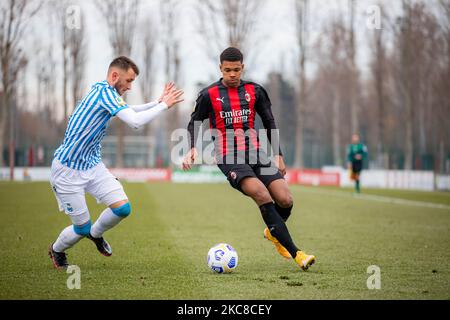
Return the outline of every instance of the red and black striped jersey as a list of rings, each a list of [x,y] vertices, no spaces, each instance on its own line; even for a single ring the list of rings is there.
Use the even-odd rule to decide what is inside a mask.
[[[277,129],[271,108],[271,102],[265,89],[260,85],[256,83],[242,80],[238,88],[226,87],[220,78],[220,80],[201,90],[198,96],[194,110],[191,115],[191,119],[188,126],[190,138],[191,148],[195,146],[194,126],[208,118],[210,122],[210,128],[215,130],[218,135],[212,137],[215,141],[215,149],[216,157],[220,156],[224,156],[232,152],[236,153],[242,151],[257,150],[261,147],[258,135],[255,129],[255,115],[259,115],[266,130],[269,143],[272,143],[272,131]],[[277,150],[277,154],[281,154],[281,150]]]

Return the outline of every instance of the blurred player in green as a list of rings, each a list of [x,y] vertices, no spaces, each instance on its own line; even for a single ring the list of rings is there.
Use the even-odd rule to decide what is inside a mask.
[[[356,193],[360,193],[360,174],[362,170],[363,166],[363,162],[367,157],[367,147],[360,142],[360,138],[358,134],[352,134],[352,143],[348,145],[347,150],[347,154],[348,166],[350,173],[350,179],[355,181],[355,189]]]

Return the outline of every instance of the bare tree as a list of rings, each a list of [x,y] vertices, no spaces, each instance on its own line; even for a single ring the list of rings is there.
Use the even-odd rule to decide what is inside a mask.
[[[386,141],[385,137],[386,133],[385,123],[387,111],[387,97],[386,88],[388,74],[389,72],[387,66],[386,29],[382,28],[374,31],[373,37],[371,40],[371,47],[373,56],[371,64],[371,68],[377,108],[378,111],[376,124],[377,128],[376,132],[377,138],[377,144],[376,148],[377,152],[377,165],[381,167],[388,168],[388,161],[385,147]],[[383,15],[386,19],[383,6],[379,3],[378,5]]]
[[[69,111],[69,107],[75,108],[77,102],[81,97],[80,89],[82,86],[82,81],[84,77],[87,51],[85,35],[85,19],[77,0],[58,0],[51,3],[56,15],[56,23],[59,30],[62,58],[62,73],[63,99],[64,116],[63,123],[67,122]],[[71,97],[69,100],[69,88]]]
[[[125,55],[130,57],[132,50],[134,37],[136,33],[136,29],[140,4],[140,0],[97,0],[95,3],[105,21],[108,28],[110,45],[112,46],[115,56]],[[124,167],[124,126],[123,122],[119,121],[117,123],[117,142],[116,163],[116,167]]]
[[[109,34],[109,40],[115,55],[130,55],[132,51],[134,37],[136,30],[138,14],[140,7],[140,0],[97,0],[95,3],[106,22]]]
[[[411,22],[411,7],[408,1],[402,0],[403,15],[399,20],[399,27],[396,36],[396,53],[398,61],[397,79],[395,83],[398,89],[399,95],[398,102],[402,111],[405,136],[404,143],[404,169],[409,170],[413,169],[413,148],[414,142],[413,129],[414,115],[412,89],[412,85],[413,79],[411,79],[412,64],[413,62],[411,49],[412,37],[411,31],[412,27]]]
[[[72,26],[68,31],[68,40],[69,68],[69,76],[71,84],[72,104],[72,108],[76,107],[77,103],[82,97],[83,80],[85,75],[85,70],[87,58],[86,28],[86,26],[84,15],[80,12],[79,21],[79,26]]]
[[[438,144],[437,151],[438,164],[437,168],[440,173],[449,172],[450,170],[450,160],[448,160],[448,155],[450,152],[450,93],[448,89],[450,86],[450,0],[440,0],[440,6],[443,10],[444,20],[442,31],[442,41],[438,42],[442,44],[441,49],[441,67],[442,65],[437,83],[437,96],[440,98],[435,101],[437,107],[435,111],[436,116],[436,127],[438,128],[437,137]]]
[[[297,31],[297,40],[299,53],[298,57],[299,73],[298,75],[299,83],[297,111],[297,121],[295,138],[296,142],[295,144],[296,148],[295,149],[294,166],[302,168],[303,166],[303,126],[305,114],[304,111],[306,106],[307,100],[306,70],[305,69],[307,57],[308,41],[308,31],[307,29],[309,13],[309,0],[295,0],[295,11]]]
[[[430,31],[431,23],[423,4],[403,0],[402,4],[403,8],[403,15],[400,20],[400,25],[397,34],[397,46],[399,65],[399,75],[397,83],[399,88],[401,105],[404,107],[404,117],[403,121],[405,130],[404,157],[404,168],[408,170],[413,170],[416,164],[420,164],[421,158],[425,153],[426,143],[425,120],[427,109],[431,104],[430,100],[429,87],[433,73],[433,66],[435,62],[431,56],[434,49],[427,48],[427,37],[433,38],[434,31]]]
[[[321,113],[321,123],[310,124],[316,132],[324,129],[326,121],[329,129],[328,133],[321,133],[329,138],[322,143],[325,145],[330,145],[330,159],[334,165],[342,165],[343,153],[342,136],[350,137],[348,126],[343,123],[343,119],[347,119],[351,111],[343,108],[349,104],[348,89],[347,85],[349,81],[350,76],[347,53],[348,37],[348,29],[341,17],[336,17],[327,24],[315,49],[316,54],[315,56],[319,64],[317,73],[314,81],[316,89],[315,100],[312,96],[310,100],[311,105],[321,105],[321,108],[316,108],[311,112],[316,113]]]
[[[141,68],[142,74],[140,77],[140,89],[142,97],[145,101],[150,101],[153,96],[153,86],[155,79],[155,71],[156,67],[155,58],[155,53],[158,31],[153,19],[148,18],[143,21],[142,36],[142,51]],[[148,163],[153,166],[155,156],[154,158],[155,147],[153,143],[154,139],[154,132],[152,124],[146,124],[144,131],[148,141],[149,159]]]
[[[181,80],[181,58],[180,53],[181,41],[177,31],[177,21],[179,17],[181,2],[177,0],[165,0],[161,2],[160,10],[160,14],[162,21],[162,27],[164,36],[163,41],[165,61],[164,63],[165,69],[165,82],[172,81],[179,87],[182,86]],[[166,128],[165,132],[170,136],[171,132],[179,128],[179,108],[175,108],[166,117]],[[165,155],[169,154],[168,150],[165,150]]]
[[[152,84],[155,79],[155,71],[156,67],[155,58],[155,53],[157,38],[158,31],[157,30],[156,25],[152,19],[148,18],[144,20],[142,25],[145,26],[142,30],[142,50],[141,69],[142,73],[140,76],[140,91],[142,96],[145,101],[151,101],[153,93],[153,88]]]
[[[213,61],[217,61],[217,55],[227,46],[233,46],[241,49],[247,57],[251,57],[255,53],[250,46],[254,29],[257,25],[260,11],[265,4],[264,0],[224,0],[220,1],[210,0],[200,0],[197,10],[199,17],[199,25],[198,30],[204,41],[204,46],[209,57]]]
[[[358,117],[359,110],[358,105],[356,100],[357,88],[357,82],[358,80],[356,62],[355,63],[356,49],[355,38],[354,25],[356,6],[356,0],[348,0],[349,2],[350,19],[349,28],[349,40],[348,38],[349,43],[347,47],[348,49],[348,60],[350,72],[349,95],[349,99],[351,115],[351,131],[354,133],[359,133],[359,121]]]
[[[433,152],[432,147],[432,135],[435,130],[436,123],[434,106],[435,106],[434,100],[439,99],[435,93],[435,85],[439,76],[439,70],[442,66],[438,63],[441,55],[439,33],[440,27],[434,14],[424,6],[416,6],[416,21],[421,21],[422,25],[420,28],[414,27],[414,33],[415,45],[422,50],[416,50],[416,55],[415,60],[422,63],[417,63],[416,69],[418,90],[415,108],[418,109],[417,114],[418,119],[415,124],[417,128],[417,135],[415,139],[417,142],[418,159],[421,166],[431,170],[432,163],[428,156]]]
[[[179,81],[181,64],[180,51],[180,47],[181,43],[180,39],[177,35],[177,30],[176,26],[181,3],[177,0],[166,0],[161,2],[160,11],[161,23],[163,31],[164,37],[162,40],[164,48],[165,58],[165,70],[166,82],[171,80],[178,84]]]
[[[403,9],[396,20],[393,16],[395,12],[390,13],[383,11],[383,29],[373,31],[369,44],[371,55],[369,77],[359,77],[358,65],[351,63],[364,43],[356,41],[356,23],[353,32],[348,20],[356,19],[356,3],[346,1],[350,12],[350,19],[337,17],[322,26],[319,46],[314,48],[314,55],[307,56],[307,66],[313,63],[317,64],[316,70],[307,81],[308,100],[306,105],[315,107],[306,109],[307,121],[303,120],[303,129],[305,149],[321,162],[315,165],[333,164],[340,165],[342,161],[343,142],[347,140],[355,127],[361,129],[365,140],[369,145],[371,161],[376,160],[380,166],[397,169],[423,169],[444,172],[450,168],[450,72],[450,1],[430,2],[403,0]],[[377,152],[381,156],[377,160]],[[380,2],[379,7],[384,10]]]
[[[334,165],[340,166],[343,164],[342,159],[342,148],[340,132],[341,121],[340,102],[341,104],[340,91],[337,86],[333,86],[332,91],[331,113],[332,123],[332,147],[333,153]]]
[[[68,82],[69,72],[68,68],[69,60],[68,49],[69,43],[68,30],[66,25],[66,21],[65,17],[67,5],[68,1],[55,1],[52,5],[56,7],[57,23],[59,27],[60,33],[60,37],[62,49],[62,59],[63,63],[62,70],[62,77],[63,95],[62,99],[63,103],[64,114],[63,123],[67,122],[68,118]]]
[[[0,126],[0,166],[3,165],[3,151],[5,143],[5,139],[7,120],[13,114],[14,102],[14,94],[16,91],[16,81],[19,74],[25,66],[27,61],[25,53],[21,48],[23,41],[23,36],[31,19],[39,10],[41,6],[41,2],[36,1],[16,0],[3,0],[0,5],[0,55],[1,85]],[[14,130],[10,127],[10,179],[14,179],[13,173],[14,157],[14,139],[13,134]],[[14,123],[10,120],[10,126]]]

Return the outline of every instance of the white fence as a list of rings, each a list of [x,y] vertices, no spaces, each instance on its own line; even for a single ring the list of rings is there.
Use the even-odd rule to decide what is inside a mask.
[[[35,167],[31,168],[17,167],[14,170],[14,181],[49,181],[51,171],[49,167]],[[0,167],[0,180],[10,180],[10,168],[6,167]]]
[[[439,175],[435,174],[431,171],[393,170],[363,170],[360,179],[361,186],[367,188],[403,189],[430,191],[437,190],[450,190],[450,175]],[[343,187],[350,187],[354,185],[354,182],[350,180],[349,170],[339,167],[325,167],[321,170],[324,172],[340,173],[340,185]]]
[[[437,175],[436,178],[436,189],[439,190],[450,190],[450,175]]]
[[[438,190],[450,190],[450,175],[436,175],[430,171],[411,171],[389,170],[363,170],[361,177],[361,186],[368,188],[402,189],[421,190],[427,191]],[[50,167],[45,167],[23,168],[15,168],[14,177],[16,181],[49,181],[50,173]],[[325,167],[321,170],[324,172],[340,173],[340,186],[347,187],[353,186],[353,182],[349,178],[349,172],[343,168],[337,167]],[[135,181],[136,174],[132,175],[128,174],[128,172],[134,173],[136,170],[126,169],[120,178],[130,181]],[[10,171],[6,166],[0,169],[0,180],[9,180]],[[177,176],[174,172],[170,178],[170,172],[168,177],[162,180],[177,180]],[[187,182],[201,182],[190,176]],[[143,172],[139,172],[136,176],[141,176]],[[204,182],[212,180],[208,179]],[[142,171],[146,169],[140,169]]]

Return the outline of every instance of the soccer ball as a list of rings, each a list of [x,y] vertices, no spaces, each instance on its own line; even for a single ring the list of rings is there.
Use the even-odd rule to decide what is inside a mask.
[[[233,247],[228,244],[224,243],[220,243],[212,247],[209,251],[207,257],[207,263],[209,268],[215,272],[220,273],[229,273],[233,271],[237,267],[238,261],[238,255],[236,251]]]

